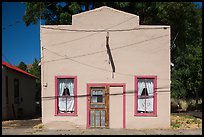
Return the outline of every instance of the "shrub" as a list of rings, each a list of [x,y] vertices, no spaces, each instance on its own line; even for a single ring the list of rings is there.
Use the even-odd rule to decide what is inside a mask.
[[[179,100],[179,102],[178,102],[181,110],[183,111],[187,111],[189,105],[187,101],[185,100]]]
[[[171,112],[177,112],[178,106],[178,100],[174,99],[175,98],[171,98]]]

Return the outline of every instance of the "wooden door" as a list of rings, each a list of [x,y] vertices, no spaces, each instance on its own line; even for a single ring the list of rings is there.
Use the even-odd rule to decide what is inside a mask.
[[[90,128],[109,128],[109,87],[107,86],[105,87],[91,87],[90,90],[89,108],[89,122]]]

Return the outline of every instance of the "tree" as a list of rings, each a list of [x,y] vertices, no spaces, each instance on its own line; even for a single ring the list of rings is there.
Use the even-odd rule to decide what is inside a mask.
[[[25,63],[22,61],[21,61],[17,67],[25,71],[27,71],[27,67]]]
[[[37,92],[36,99],[38,102],[40,99],[40,94],[39,96],[41,89],[41,66],[40,68],[39,63],[40,63],[36,58],[33,63],[31,68],[29,69],[29,73],[30,73],[38,78],[39,79],[36,79]]]
[[[31,2],[26,2],[26,11],[24,17],[24,22],[28,25],[32,23],[36,24],[40,17],[41,12],[41,18],[45,20],[45,24],[71,24],[71,15],[78,13],[83,12],[81,7],[85,6],[85,11],[92,9],[97,8],[104,5],[138,15],[140,18],[140,24],[161,25],[171,25],[171,62],[176,65],[171,69],[171,92],[172,97],[177,98],[199,98],[202,93],[202,72],[201,68],[202,64],[201,56],[202,44],[202,9],[197,7],[196,5],[191,2],[65,2],[63,6],[58,2],[43,2],[39,3]]]
[[[35,76],[40,80],[41,76],[41,70],[40,72],[41,69],[39,65],[40,61],[39,61],[35,58],[31,68],[29,70],[30,73]]]
[[[63,4],[60,2],[25,2],[26,8],[25,14],[23,17],[24,23],[25,21],[26,26],[28,26],[31,24],[37,24],[41,16],[41,19],[45,20],[45,24],[53,24],[51,25],[58,24],[71,24],[71,15],[77,13],[78,13],[82,10],[81,9],[80,5],[76,2],[64,2],[64,4]]]
[[[41,105],[41,66],[39,65],[40,61],[39,61],[35,58],[34,62],[33,62],[32,66],[29,70],[29,74],[30,73],[35,76],[37,77],[36,82],[36,94],[35,99],[37,102],[38,100]],[[37,108],[38,113],[42,113],[39,111],[41,111],[40,107]],[[39,106],[41,106],[40,104]]]

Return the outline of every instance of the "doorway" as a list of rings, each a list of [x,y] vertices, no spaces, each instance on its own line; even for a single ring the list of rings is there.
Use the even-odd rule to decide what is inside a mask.
[[[108,97],[109,91],[109,87],[105,86],[106,87],[90,87],[90,91],[89,102],[88,102],[90,107],[89,108],[89,113],[90,121],[89,119],[90,128],[108,128],[109,126],[109,95]]]
[[[92,84],[87,84],[87,123],[86,127],[89,128],[126,128],[126,110],[125,99],[126,87],[124,83],[90,83]]]

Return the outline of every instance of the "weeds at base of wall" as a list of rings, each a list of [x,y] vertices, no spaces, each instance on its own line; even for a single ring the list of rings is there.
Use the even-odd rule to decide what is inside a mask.
[[[42,130],[43,128],[43,124],[41,123],[36,125],[33,127],[35,130]]]
[[[186,115],[184,116],[171,115],[171,128],[174,129],[186,129],[190,128],[188,129],[193,128],[202,128],[202,119],[193,117],[193,116]]]

